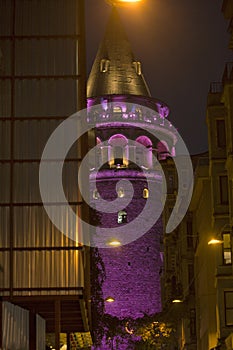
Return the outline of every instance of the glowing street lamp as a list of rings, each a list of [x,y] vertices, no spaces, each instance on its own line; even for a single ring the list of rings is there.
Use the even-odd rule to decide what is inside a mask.
[[[219,239],[214,238],[212,239],[209,241],[208,240],[208,245],[214,245],[223,244],[223,240],[219,240]]]
[[[106,298],[105,301],[111,303],[112,303],[116,300],[112,297],[110,296]]]
[[[119,247],[121,244],[121,242],[117,240],[114,240],[107,242],[108,245],[114,247]]]
[[[219,233],[213,238],[208,241],[208,245],[217,245],[222,244],[224,243],[223,238],[223,236],[221,235],[227,234],[231,235],[232,233],[232,228],[230,224],[228,223],[226,224],[221,228],[220,233]]]
[[[180,299],[175,299],[171,301],[173,302],[171,303],[182,303],[184,301]]]

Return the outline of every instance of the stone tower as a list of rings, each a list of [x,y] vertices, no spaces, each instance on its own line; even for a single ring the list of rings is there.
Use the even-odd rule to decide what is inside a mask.
[[[95,127],[96,141],[97,147],[95,164],[92,168],[90,177],[91,201],[98,211],[99,225],[96,230],[96,242],[101,241],[100,253],[106,270],[106,279],[103,285],[103,297],[105,301],[105,312],[120,319],[129,318],[135,319],[161,311],[160,274],[162,263],[162,255],[160,251],[160,242],[162,231],[162,222],[159,213],[162,209],[162,176],[158,161],[174,154],[175,136],[164,123],[169,112],[168,107],[163,103],[151,97],[149,90],[143,76],[141,64],[133,55],[116,9],[113,9],[104,38],[100,46],[90,74],[87,87],[88,105],[88,121]],[[115,211],[111,213],[105,211],[101,198],[110,203],[118,198]],[[132,187],[133,192],[132,199],[128,202],[130,196],[129,181]],[[143,216],[139,224],[133,222],[139,215]],[[122,345],[118,349],[129,349],[128,344]],[[103,344],[101,349],[110,349],[107,344]],[[145,229],[148,222],[152,222],[149,229]],[[114,229],[121,230],[119,236]],[[103,233],[102,228],[106,228],[107,233]],[[149,199],[151,204],[146,208]],[[113,302],[108,302],[110,296]],[[112,342],[112,348],[117,348]],[[95,111],[94,106],[99,106]]]

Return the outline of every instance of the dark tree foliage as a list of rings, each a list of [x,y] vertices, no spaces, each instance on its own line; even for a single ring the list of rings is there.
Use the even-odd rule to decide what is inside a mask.
[[[104,328],[104,319],[103,321],[104,313],[104,302],[103,297],[102,286],[106,276],[105,273],[105,268],[100,254],[98,248],[92,246],[90,250],[91,256],[91,285],[92,319],[92,334],[93,342],[95,346],[99,346],[103,337],[105,333]]]

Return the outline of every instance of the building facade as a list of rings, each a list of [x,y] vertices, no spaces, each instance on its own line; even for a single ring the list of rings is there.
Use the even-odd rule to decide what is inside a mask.
[[[84,0],[59,1],[47,0],[32,1],[16,0],[0,0],[0,33],[0,175],[1,179],[0,198],[0,266],[0,294],[4,301],[9,301],[30,311],[30,336],[29,349],[36,349],[35,322],[36,312],[46,320],[46,332],[52,340],[48,345],[60,350],[60,334],[64,333],[69,349],[72,335],[77,332],[89,332],[87,298],[88,300],[88,250],[79,244],[79,230],[74,240],[69,239],[51,223],[43,207],[39,189],[39,165],[43,149],[50,135],[67,117],[86,105],[84,31]],[[78,147],[74,146],[66,158],[64,166],[64,189],[68,200],[76,215],[82,211],[83,204],[78,193],[77,173],[82,156],[81,140]],[[4,339],[0,332],[0,348]],[[68,224],[64,216],[64,227]],[[84,347],[83,341],[79,342]]]
[[[211,83],[207,101],[206,121],[208,128],[208,152],[192,157],[194,170],[194,189],[192,199],[186,216],[176,231],[169,237],[164,236],[165,263],[163,279],[164,287],[168,283],[172,284],[172,274],[175,282],[179,281],[180,285],[178,292],[178,297],[182,302],[178,304],[171,304],[174,292],[167,296],[167,290],[164,294],[164,308],[174,312],[175,319],[180,319],[177,324],[177,336],[180,349],[233,349],[232,332],[233,279],[232,266],[232,135],[232,122],[233,118],[232,111],[233,92],[232,87],[232,62],[226,64],[221,83]],[[233,0],[223,1],[222,10],[226,19],[230,19],[229,31],[232,35]],[[169,203],[167,203],[165,213],[169,211]],[[232,37],[229,43],[229,48],[232,49]],[[177,289],[172,287],[177,296]],[[165,166],[169,170],[169,163]]]

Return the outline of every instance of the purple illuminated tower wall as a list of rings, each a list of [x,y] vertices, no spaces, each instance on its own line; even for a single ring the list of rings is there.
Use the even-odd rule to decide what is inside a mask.
[[[160,271],[162,265],[160,249],[160,241],[162,233],[162,221],[160,217],[145,234],[128,244],[124,245],[111,236],[111,228],[122,226],[125,236],[134,235],[128,224],[134,220],[143,210],[149,197],[153,195],[148,189],[150,183],[155,190],[155,199],[145,220],[152,218],[158,209],[158,197],[161,203],[160,192],[162,180],[161,172],[156,165],[151,154],[156,156],[159,161],[174,153],[176,138],[164,125],[164,120],[167,116],[169,111],[166,105],[151,97],[141,70],[141,63],[134,58],[130,46],[123,30],[117,11],[113,9],[105,35],[98,52],[88,82],[88,117],[89,123],[95,126],[97,148],[96,157],[96,166],[91,170],[90,181],[92,203],[101,212],[101,205],[97,205],[101,197],[109,202],[118,198],[123,201],[127,199],[128,193],[127,180],[133,187],[133,197],[129,204],[122,210],[112,213],[100,212],[99,219],[100,227],[109,227],[109,235],[106,239],[106,245],[114,242],[119,245],[112,248],[103,248],[99,249],[106,271],[106,279],[103,285],[103,298],[113,297],[114,302],[105,302],[105,312],[120,319],[130,317],[134,319],[142,317],[146,314],[151,315],[161,310]],[[159,137],[154,136],[148,131],[157,129]],[[99,227],[96,228],[96,237],[104,241],[105,237],[99,237]],[[98,112],[93,113],[91,108],[98,104]],[[100,349],[109,349],[108,345],[104,344]],[[139,232],[143,227],[134,227]],[[123,346],[119,349],[128,349],[127,345]],[[97,171],[99,163],[102,167]],[[143,151],[139,145],[144,145]]]

